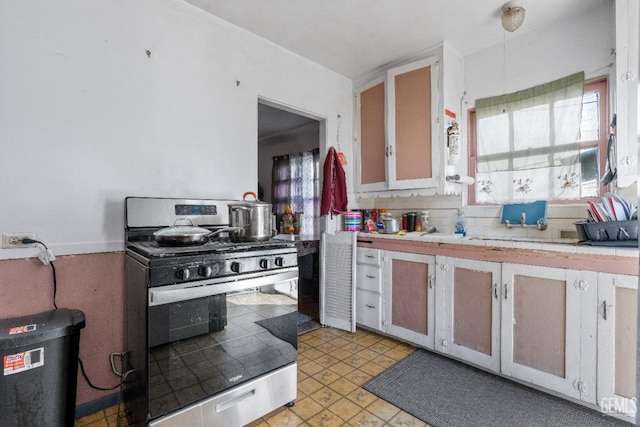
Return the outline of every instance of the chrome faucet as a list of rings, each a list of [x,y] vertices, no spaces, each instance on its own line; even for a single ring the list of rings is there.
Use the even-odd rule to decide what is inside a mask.
[[[547,229],[547,224],[544,218],[539,218],[535,224],[526,225],[526,213],[522,211],[521,217],[520,226],[528,228],[535,228],[542,231]],[[504,220],[503,223],[506,228],[513,228],[517,224],[511,224],[508,220]]]

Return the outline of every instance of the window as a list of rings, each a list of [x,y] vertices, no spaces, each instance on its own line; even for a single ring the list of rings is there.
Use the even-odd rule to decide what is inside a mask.
[[[304,213],[304,234],[317,234],[319,229],[319,189],[320,185],[319,168],[319,148],[309,152],[274,157],[272,173],[272,204],[279,224],[283,214],[285,206],[289,205],[294,213]]]
[[[469,144],[470,151],[469,174],[476,177],[476,184],[470,187],[469,204],[491,204],[507,202],[539,200],[574,201],[602,196],[606,190],[601,184],[601,178],[605,170],[607,146],[608,88],[606,76],[581,83],[579,74],[513,94],[476,101],[476,109],[469,112],[470,137]]]

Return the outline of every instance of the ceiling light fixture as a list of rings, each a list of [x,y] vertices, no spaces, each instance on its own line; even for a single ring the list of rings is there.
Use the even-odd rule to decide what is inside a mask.
[[[519,2],[515,1],[509,1],[502,6],[502,11],[501,22],[503,27],[506,31],[513,32],[520,27],[524,20],[525,16],[525,10]]]

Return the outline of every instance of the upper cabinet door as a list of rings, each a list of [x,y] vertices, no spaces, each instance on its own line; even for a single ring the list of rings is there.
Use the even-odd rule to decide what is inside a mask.
[[[359,180],[358,184],[361,191],[370,191],[387,190],[387,184],[386,139],[385,126],[385,82],[383,78],[373,81],[358,92],[356,101],[358,105],[359,117],[359,130],[357,172]]]
[[[616,33],[616,79],[614,83],[616,90],[615,105],[617,117],[616,145],[617,173],[616,181],[619,188],[625,188],[638,181],[638,124],[640,88],[637,77],[640,67],[639,63],[640,41],[638,19],[640,12],[639,2],[631,0],[615,1]]]
[[[438,94],[437,87],[439,62],[436,56],[389,70],[387,74],[388,140],[387,148],[388,180],[390,189],[404,189],[437,187],[439,183],[437,178],[440,166],[432,152],[433,142],[438,140],[437,129]]]

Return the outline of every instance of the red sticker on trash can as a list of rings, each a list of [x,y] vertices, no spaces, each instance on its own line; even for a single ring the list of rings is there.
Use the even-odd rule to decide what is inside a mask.
[[[5,376],[29,370],[44,365],[44,347],[39,348],[23,352],[3,356],[3,372]]]
[[[17,334],[34,331],[36,330],[36,324],[31,324],[27,325],[14,327],[9,329],[9,335]]]

